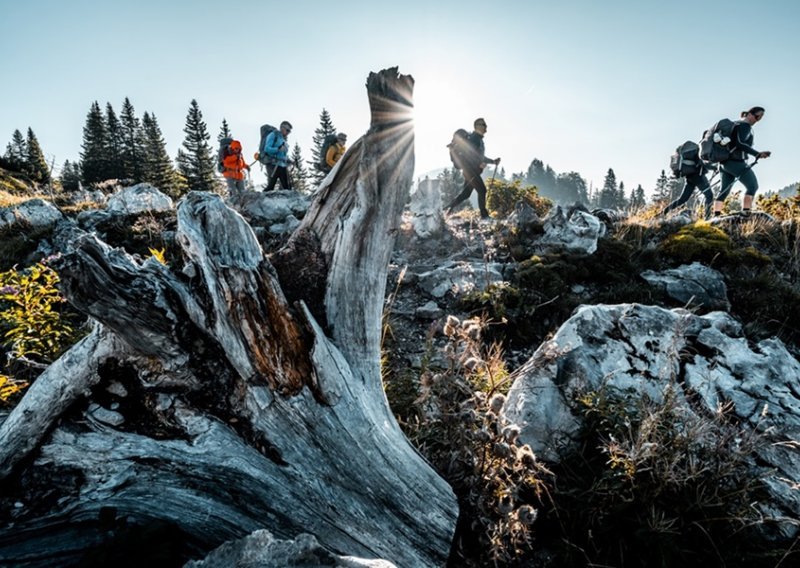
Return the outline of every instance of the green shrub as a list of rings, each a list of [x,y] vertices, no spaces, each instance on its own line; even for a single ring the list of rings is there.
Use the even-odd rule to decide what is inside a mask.
[[[552,206],[552,200],[538,195],[538,189],[534,186],[522,186],[520,179],[510,182],[494,179],[487,180],[487,208],[499,217],[505,217],[512,213],[517,203],[523,201],[533,208],[540,217],[545,216]]]

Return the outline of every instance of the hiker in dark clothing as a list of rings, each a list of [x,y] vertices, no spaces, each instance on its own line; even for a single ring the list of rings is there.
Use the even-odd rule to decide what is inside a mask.
[[[714,169],[713,165],[700,161],[701,165],[699,171],[695,173],[685,175],[685,184],[679,197],[664,208],[660,214],[664,216],[686,203],[690,198],[695,188],[699,189],[705,200],[705,209],[704,218],[707,219],[711,216],[714,197],[708,180],[706,176],[706,172]]]
[[[480,174],[488,163],[499,164],[500,158],[492,159],[485,156],[485,149],[483,139],[487,129],[486,121],[482,118],[474,120],[474,131],[467,136],[464,150],[458,153],[457,166],[462,172],[465,181],[462,192],[445,208],[450,214],[458,204],[470,196],[473,189],[477,192],[480,214],[482,219],[490,218],[486,206],[486,187]]]
[[[720,216],[724,202],[737,179],[745,186],[746,192],[744,197],[742,211],[747,212],[751,211],[755,193],[758,188],[758,182],[751,166],[746,163],[748,155],[754,156],[758,159],[767,158],[772,154],[768,151],[758,151],[753,148],[753,139],[752,126],[763,118],[765,108],[757,106],[741,113],[741,119],[736,121],[730,143],[731,153],[730,158],[721,163],[721,190],[714,203],[714,216]]]

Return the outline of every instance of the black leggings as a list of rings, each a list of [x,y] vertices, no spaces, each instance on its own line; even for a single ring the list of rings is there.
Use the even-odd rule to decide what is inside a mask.
[[[665,214],[679,207],[688,201],[692,194],[695,188],[699,189],[704,197],[705,201],[705,219],[710,217],[714,198],[708,181],[704,174],[699,173],[686,175],[685,184],[681,194],[676,200],[672,202],[663,210],[662,214]]]
[[[479,171],[477,168],[464,167],[463,172],[463,176],[465,180],[464,186],[462,192],[452,200],[446,209],[450,210],[470,196],[473,189],[477,192],[479,209],[481,217],[485,218],[489,216],[486,206],[486,194],[487,190]]]
[[[274,170],[270,173],[269,183],[265,191],[271,191],[275,188],[276,182],[280,179],[282,189],[291,189],[288,173],[288,170],[286,166],[274,166]]]

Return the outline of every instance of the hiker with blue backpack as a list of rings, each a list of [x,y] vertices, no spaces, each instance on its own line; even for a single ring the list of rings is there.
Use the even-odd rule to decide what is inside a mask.
[[[771,151],[758,151],[753,148],[753,138],[752,127],[763,118],[765,109],[759,106],[755,106],[750,109],[741,113],[740,119],[732,123],[732,128],[727,145],[728,156],[720,161],[721,173],[721,189],[714,203],[714,216],[720,216],[726,198],[737,180],[743,184],[746,190],[743,200],[742,211],[747,214],[752,210],[753,200],[758,187],[758,181],[751,167],[760,159],[770,157]],[[757,160],[752,164],[748,165],[747,160],[748,156],[754,156]]]
[[[487,190],[481,174],[486,165],[491,163],[496,165],[500,163],[500,158],[493,159],[486,157],[483,139],[487,129],[487,124],[483,118],[479,118],[474,121],[474,131],[468,135],[464,129],[457,130],[449,146],[450,154],[454,167],[461,170],[464,178],[464,184],[462,192],[456,196],[446,208],[448,213],[452,213],[456,206],[471,195],[473,189],[477,192],[480,215],[482,219],[489,219],[489,214],[486,205],[486,196]]]
[[[289,134],[292,130],[292,125],[287,121],[282,121],[279,128],[271,131],[267,136],[264,142],[264,146],[260,151],[264,158],[269,176],[269,182],[265,191],[271,191],[275,188],[276,182],[280,179],[282,189],[291,189],[288,172],[289,154],[289,147],[287,139]]]

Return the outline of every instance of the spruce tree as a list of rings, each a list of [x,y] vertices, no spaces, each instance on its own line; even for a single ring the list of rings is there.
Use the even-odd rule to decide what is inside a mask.
[[[290,160],[291,164],[290,174],[292,187],[297,191],[304,193],[310,190],[308,180],[309,174],[304,165],[299,144],[297,141],[294,145]]]
[[[123,144],[122,127],[115,113],[111,104],[107,102],[105,119],[106,123],[106,149],[105,154],[107,161],[106,170],[105,174],[107,179],[114,179],[121,180],[127,178],[123,163]]]
[[[325,139],[330,135],[336,135],[336,130],[331,119],[330,115],[327,110],[323,107],[320,117],[320,126],[316,129],[312,139],[313,143],[312,150],[312,159],[309,163],[311,167],[310,172],[315,184],[318,185],[326,177],[327,173],[319,169],[318,165],[323,161],[323,148]]]
[[[624,183],[620,180],[619,187],[616,197],[616,203],[615,207],[620,210],[625,210],[628,204],[627,203],[625,193]]]
[[[147,182],[174,198],[178,198],[186,192],[187,188],[185,181],[175,169],[166,148],[166,144],[155,115],[145,112],[142,119],[144,176],[143,181]]]
[[[604,180],[604,184],[599,193],[599,200],[598,204],[600,208],[614,208],[617,203],[617,185],[615,173],[612,168],[609,168]]]
[[[125,97],[120,117],[121,125],[121,139],[122,167],[125,178],[137,183],[144,181],[144,151],[143,132],[141,124],[128,97]]]
[[[556,185],[558,198],[561,203],[568,204],[580,203],[587,204],[588,200],[586,184],[585,180],[576,172],[568,172],[570,173],[559,174],[556,180]]]
[[[639,184],[636,189],[634,195],[634,199],[632,200],[631,209],[636,210],[642,209],[646,206],[646,202],[645,193],[643,187]]]
[[[17,172],[24,172],[27,161],[28,155],[27,145],[24,137],[18,129],[15,129],[11,142],[7,145],[5,159],[9,168]]]
[[[223,118],[221,126],[220,131],[217,138],[217,142],[220,143],[222,139],[227,138],[232,138],[232,134],[230,130],[229,126],[225,118]]]
[[[664,170],[662,170],[660,175],[657,180],[653,198],[654,203],[666,204],[670,201],[671,191],[669,180]]]
[[[48,183],[50,180],[50,170],[38,141],[30,126],[27,131],[27,138],[26,142],[27,150],[27,159],[25,165],[27,172],[33,180],[43,183]]]
[[[65,192],[77,192],[80,188],[80,176],[81,178],[80,165],[77,163],[72,163],[68,160],[66,160],[63,167],[60,178],[62,189]]]
[[[190,190],[213,191],[219,189],[219,182],[215,175],[216,162],[208,142],[210,138],[207,126],[203,119],[198,103],[193,99],[190,104],[184,129],[185,137],[183,143],[184,151],[179,152],[177,161],[180,172],[186,179]]]
[[[97,101],[91,105],[83,131],[82,151],[80,156],[81,160],[82,183],[86,186],[108,179],[107,172],[106,141],[106,123]]]

